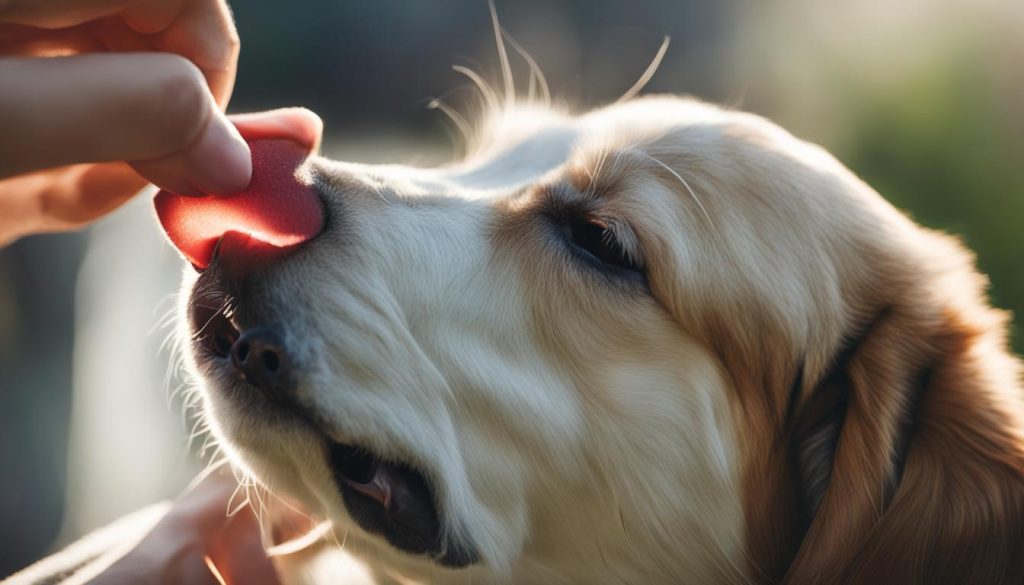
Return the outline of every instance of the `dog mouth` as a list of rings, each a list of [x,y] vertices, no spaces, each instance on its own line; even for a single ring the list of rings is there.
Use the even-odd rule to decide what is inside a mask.
[[[334,480],[349,514],[358,525],[368,532],[382,536],[392,546],[409,554],[430,556],[434,561],[444,566],[455,568],[464,567],[478,561],[477,554],[470,548],[453,546],[447,541],[440,522],[436,494],[432,484],[420,470],[411,465],[382,458],[364,448],[338,442],[328,441],[328,460]]]
[[[232,297],[218,295],[218,298],[193,299],[191,319],[196,348],[205,360],[233,369],[237,382],[260,389],[268,407],[285,409],[323,436],[326,444],[326,457],[334,482],[349,516],[365,531],[383,537],[392,547],[412,555],[426,555],[441,566],[460,568],[479,562],[478,555],[471,545],[457,545],[443,527],[435,486],[417,465],[379,456],[370,449],[330,439],[315,416],[292,399],[288,392],[267,383],[261,378],[253,379],[238,370],[238,344],[245,342],[246,329],[239,324],[233,308],[236,304]],[[238,394],[252,397],[252,392]]]

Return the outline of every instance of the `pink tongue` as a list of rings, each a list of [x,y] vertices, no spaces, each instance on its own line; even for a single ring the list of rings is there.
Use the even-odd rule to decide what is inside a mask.
[[[211,262],[216,244],[225,233],[232,231],[249,234],[253,239],[277,247],[293,246],[314,238],[323,228],[324,210],[314,188],[308,170],[303,164],[312,149],[287,138],[249,138],[248,142],[252,153],[252,179],[247,188],[239,194],[227,197],[187,197],[160,190],[154,201],[158,218],[174,246],[197,268],[206,269]]]

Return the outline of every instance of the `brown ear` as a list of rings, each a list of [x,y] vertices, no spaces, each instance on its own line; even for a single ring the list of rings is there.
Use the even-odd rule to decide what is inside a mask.
[[[1021,422],[1019,365],[1005,350],[1005,317],[986,307],[979,286],[967,284],[956,291],[916,291],[875,312],[862,332],[834,362],[833,370],[792,408],[789,430],[790,451],[807,529],[784,583],[1024,583],[1024,441]],[[973,271],[962,278],[981,283]]]

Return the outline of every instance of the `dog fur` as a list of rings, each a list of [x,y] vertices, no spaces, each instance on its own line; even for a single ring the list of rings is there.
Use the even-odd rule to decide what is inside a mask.
[[[236,310],[281,327],[300,376],[292,398],[306,417],[275,410],[244,391],[226,369],[191,351],[188,357],[211,429],[233,462],[267,488],[288,494],[333,523],[336,540],[379,582],[489,583],[1024,583],[1024,433],[1020,365],[1007,349],[1007,316],[990,307],[972,256],[956,239],[916,225],[828,154],[762,118],[676,96],[638,98],[576,116],[547,106],[519,105],[497,111],[482,124],[475,151],[460,163],[435,169],[315,161],[313,168],[328,210],[328,230],[289,257],[252,275]],[[349,520],[328,468],[324,436],[418,465],[433,481],[452,546],[474,546],[482,561],[464,569],[449,569],[396,550]],[[578,260],[550,228],[558,214],[577,214],[604,224],[643,270],[642,281],[617,278]],[[208,294],[189,271],[184,298]],[[184,340],[197,333],[183,324]]]

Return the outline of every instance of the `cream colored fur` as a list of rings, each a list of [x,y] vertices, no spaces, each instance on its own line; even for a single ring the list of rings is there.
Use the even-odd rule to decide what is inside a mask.
[[[753,293],[763,298],[763,310],[792,324],[794,345],[836,344],[840,316],[828,302],[838,298],[826,270],[817,291],[804,288],[814,258],[805,235],[824,237],[822,255],[842,233],[836,227],[865,188],[828,155],[755,116],[724,110],[689,99],[654,96],[574,116],[547,109],[511,109],[491,120],[480,153],[455,166],[433,169],[318,162],[326,197],[337,217],[330,229],[274,274],[259,302],[287,332],[286,344],[301,360],[300,402],[317,413],[330,437],[417,463],[436,477],[449,527],[480,548],[483,564],[454,572],[399,553],[349,521],[332,480],[319,434],[306,428],[247,418],[194,363],[214,432],[234,460],[265,485],[291,495],[333,521],[338,542],[376,574],[458,583],[743,582],[746,574],[735,423],[730,411],[728,377],[698,325],[709,303],[737,303]],[[649,292],[627,291],[576,266],[541,236],[529,208],[556,186],[568,186],[629,227],[650,274]]]

